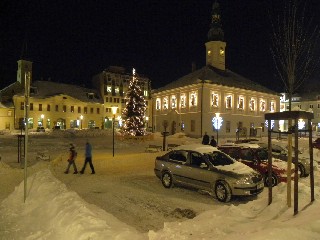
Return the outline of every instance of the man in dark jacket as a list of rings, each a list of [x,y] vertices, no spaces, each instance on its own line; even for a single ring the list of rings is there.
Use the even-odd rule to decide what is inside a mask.
[[[89,163],[91,170],[92,171],[91,174],[95,174],[94,165],[93,167],[92,160],[92,147],[88,140],[87,139],[85,150],[85,160],[82,170],[79,172],[82,174],[84,173],[87,163]]]
[[[215,136],[212,136],[210,141],[210,145],[214,147],[218,146],[217,145],[217,143],[214,137]]]
[[[202,140],[202,144],[207,145],[209,145],[209,141],[210,141],[209,136],[206,131],[205,133]]]

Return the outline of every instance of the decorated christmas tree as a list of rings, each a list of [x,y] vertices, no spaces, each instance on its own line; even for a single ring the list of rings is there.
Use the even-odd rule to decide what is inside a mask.
[[[143,92],[135,73],[135,69],[133,69],[133,76],[129,84],[128,89],[126,95],[126,106],[123,111],[124,120],[123,129],[125,135],[141,136],[145,135],[146,131],[145,128],[144,117],[146,109],[146,103]]]

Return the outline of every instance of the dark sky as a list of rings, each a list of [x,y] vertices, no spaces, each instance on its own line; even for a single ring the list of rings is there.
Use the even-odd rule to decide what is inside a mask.
[[[212,4],[214,0],[132,0],[128,1],[120,0],[59,0],[53,1],[1,0],[0,8],[0,89],[16,81],[17,62],[20,58],[23,47],[27,43],[27,56],[33,63],[33,80],[37,80],[50,78],[54,81],[90,86],[92,76],[100,72],[110,65],[117,65],[125,67],[129,71],[134,66],[138,73],[148,76],[151,80],[153,88],[158,88],[185,75],[191,71],[192,62],[196,63],[197,69],[205,65],[205,45],[210,24]],[[270,0],[220,0],[223,27],[227,44],[226,55],[226,64],[229,69],[275,90],[282,91],[282,83],[277,80],[270,53],[270,28],[267,11]],[[309,0],[309,12],[319,14],[314,21],[320,25],[320,0]]]

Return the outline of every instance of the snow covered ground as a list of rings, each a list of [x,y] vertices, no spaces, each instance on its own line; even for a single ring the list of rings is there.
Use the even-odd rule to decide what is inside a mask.
[[[162,153],[144,153],[145,147],[149,144],[162,145],[162,139],[158,133],[152,141],[136,143],[115,141],[115,157],[112,157],[112,141],[110,133],[105,133],[103,137],[98,131],[90,136],[80,133],[55,133],[56,136],[49,135],[31,136],[30,141],[30,160],[28,169],[27,200],[23,202],[24,191],[23,170],[17,162],[17,140],[15,136],[0,136],[0,153],[2,157],[0,164],[0,239],[131,239],[232,239],[320,239],[320,170],[315,170],[315,201],[310,204],[310,177],[299,179],[299,213],[294,217],[292,208],[286,207],[286,184],[280,184],[273,189],[273,203],[268,206],[267,189],[255,198],[247,199],[236,199],[225,205],[207,194],[180,187],[169,189],[163,188],[160,181],[153,175],[153,165],[154,157]],[[84,175],[63,174],[66,164],[68,145],[71,142],[75,143],[79,154],[77,162],[78,168],[82,167],[83,160],[84,144],[87,138],[92,142],[96,175],[91,175],[88,167]],[[199,139],[191,139],[181,136],[169,136],[169,143],[183,144],[202,141]],[[51,161],[35,161],[38,151],[44,151],[50,154]],[[301,148],[306,148],[307,140],[301,139]],[[314,150],[315,157],[319,158],[319,151]]]

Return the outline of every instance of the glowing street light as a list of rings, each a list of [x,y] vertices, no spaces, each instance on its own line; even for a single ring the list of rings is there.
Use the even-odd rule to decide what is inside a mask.
[[[113,121],[112,125],[113,131],[113,158],[114,156],[114,146],[115,140],[114,142],[115,130],[115,125],[114,127],[115,123],[115,115],[117,112],[118,107],[117,106],[113,106],[112,108],[111,106],[113,117]]]
[[[44,114],[41,114],[40,118],[41,116],[41,126],[45,125],[43,124],[44,118]]]
[[[212,124],[214,128],[217,132],[217,146],[218,144],[218,133],[220,128],[221,128],[223,120],[221,116],[220,118],[220,113],[215,113],[215,117],[213,117],[212,122]]]
[[[82,129],[83,115],[81,115],[80,118],[80,128]]]

